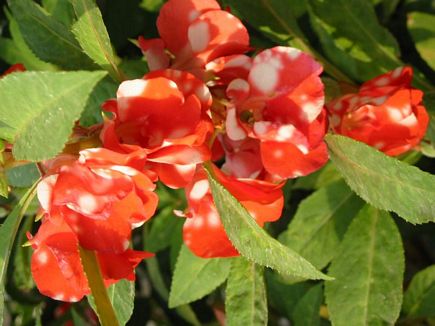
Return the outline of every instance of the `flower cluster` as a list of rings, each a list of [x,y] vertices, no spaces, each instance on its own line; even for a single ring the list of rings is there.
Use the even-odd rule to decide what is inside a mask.
[[[103,147],[83,150],[78,157],[63,155],[46,164],[47,174],[38,186],[38,197],[44,213],[42,224],[37,234],[30,241],[35,250],[32,260],[32,272],[40,292],[57,299],[75,302],[90,291],[80,261],[79,248],[96,251],[106,285],[123,278],[133,279],[135,266],[150,254],[129,249],[132,229],[140,226],[154,214],[159,199],[153,191],[157,180],[169,187],[185,190],[188,208],[174,213],[186,219],[183,229],[183,241],[193,253],[204,258],[237,256],[238,252],[227,237],[212,196],[205,167],[247,210],[259,225],[280,219],[284,202],[281,188],[288,179],[307,175],[321,168],[329,160],[324,136],[328,128],[328,112],[331,127],[336,132],[368,143],[391,155],[397,155],[417,145],[424,133],[427,123],[427,114],[421,104],[421,92],[410,87],[412,75],[410,68],[400,68],[364,84],[359,92],[332,101],[325,108],[323,83],[320,78],[323,67],[309,55],[297,49],[279,46],[248,56],[250,49],[248,32],[239,19],[221,8],[215,0],[169,0],[162,7],[157,23],[161,38],[147,40],[139,37],[139,44],[151,70],[143,78],[121,82],[115,99],[106,100],[102,108],[110,114],[105,118],[100,137]]]

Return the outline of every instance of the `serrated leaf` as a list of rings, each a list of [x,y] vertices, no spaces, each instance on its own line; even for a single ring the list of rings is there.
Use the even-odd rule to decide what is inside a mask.
[[[363,205],[363,201],[356,196],[346,185],[343,180],[320,189],[302,201],[294,217],[291,221],[287,229],[280,235],[279,240],[284,244],[297,252],[313,264],[316,268],[321,269],[326,266],[335,255],[342,239],[349,225]]]
[[[121,80],[123,79],[118,70],[116,63],[116,58],[100,11],[93,0],[72,0],[73,5],[77,20],[73,25],[72,30],[77,40],[86,54],[97,64],[104,69],[107,70],[114,79]]]
[[[0,122],[9,129],[0,128],[0,136],[14,143],[13,152],[16,159],[37,161],[51,158],[61,151],[70,134],[75,121],[79,118],[89,95],[96,83],[105,76],[105,72],[79,72],[26,72],[9,75],[0,80],[0,97],[2,104],[0,108]]]
[[[23,37],[29,47],[41,60],[55,64],[63,68],[71,70],[93,68],[94,64],[82,51],[81,47],[67,27],[50,15],[34,1],[28,0],[9,0],[8,3],[14,17],[18,24]]]
[[[435,264],[417,273],[413,278],[404,295],[403,306],[403,311],[406,316],[415,317],[435,317]]]
[[[329,279],[327,276],[315,269],[315,267],[301,256],[292,250],[286,247],[270,236],[260,227],[241,204],[219,183],[208,173],[208,177],[210,184],[214,200],[226,232],[233,245],[235,246],[242,256],[262,266],[269,267],[276,270],[282,275],[299,277],[306,279]]]
[[[427,63],[432,69],[435,69],[435,15],[427,13],[421,12],[414,12],[409,14],[407,21],[408,29],[415,43],[416,48],[421,56]]]
[[[369,146],[346,137],[335,135],[327,135],[326,139],[332,161],[343,176],[350,187],[354,191],[366,201],[377,208],[395,212],[407,221],[415,224],[435,221],[435,176],[432,175],[384,154]]]
[[[231,259],[225,258],[216,258],[206,259],[195,256],[187,247],[183,245],[180,251],[176,264],[171,285],[169,300],[169,307],[172,308],[200,299],[215,289],[226,280],[231,266]]]
[[[313,326],[319,326],[321,321],[320,314],[320,308],[323,298],[323,293],[322,284],[317,284],[309,289],[302,297],[298,302],[295,307],[293,313],[292,319],[295,326],[304,326],[308,325]]]
[[[233,258],[231,270],[228,279],[226,290],[225,308],[226,316],[225,324],[229,326],[236,325],[234,326],[243,325],[249,326],[260,325],[267,325],[268,315],[266,291],[263,273],[264,268],[241,257]]]
[[[402,299],[402,287],[404,268],[404,254],[400,234],[393,220],[388,212],[378,210],[368,205],[360,211],[348,229],[337,255],[332,262],[327,275],[335,276],[335,281],[326,283],[326,300],[331,321],[335,326],[348,325],[356,326],[363,325],[371,325],[394,324],[399,315]]]
[[[4,307],[4,285],[7,267],[14,242],[16,236],[23,216],[28,206],[35,194],[36,184],[31,188],[29,189],[14,208],[0,228],[0,324],[3,325]]]
[[[125,325],[128,321],[133,313],[135,292],[135,287],[134,282],[125,279],[121,279],[121,280],[114,284],[110,285],[107,290],[109,298],[115,312],[117,319],[121,325]],[[94,311],[96,311],[95,301],[92,295],[88,295],[87,298],[89,303]]]

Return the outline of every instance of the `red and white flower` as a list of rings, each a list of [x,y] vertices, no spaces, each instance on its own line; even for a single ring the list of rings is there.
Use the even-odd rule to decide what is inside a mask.
[[[141,225],[153,215],[157,206],[158,198],[154,192],[155,186],[149,176],[142,172],[144,168],[146,155],[141,151],[126,155],[100,148],[81,151],[79,160],[68,161],[62,158],[62,164],[52,164],[52,170],[38,185],[37,191],[38,199],[47,218],[54,221],[65,221],[71,228],[76,235],[81,246],[87,249],[110,253],[119,253],[125,251],[128,247],[132,229]]]
[[[221,9],[218,3],[214,0],[169,0],[162,6],[157,22],[157,27],[161,38],[148,40],[139,37],[139,44],[147,60],[150,70],[156,70],[170,67],[177,69],[189,71],[202,78],[204,67],[207,63],[221,57],[244,53],[249,49],[249,34],[239,19],[230,13]],[[172,61],[166,52],[165,48],[175,57]]]
[[[363,84],[357,94],[348,94],[332,101],[327,106],[331,128],[337,133],[365,143],[378,149],[391,156],[399,155],[417,146],[425,134],[428,124],[429,118],[425,108],[422,104],[423,92],[411,87],[413,72],[411,67],[400,67],[392,71],[377,77]]]
[[[247,78],[236,78],[231,81],[226,89],[226,93],[231,102],[227,108],[225,124],[227,139],[233,142],[233,151],[231,161],[239,161],[239,167],[233,169],[234,174],[247,176],[236,169],[248,171],[252,174],[261,173],[260,165],[255,170],[246,159],[246,153],[239,148],[256,147],[265,170],[276,179],[292,178],[309,174],[323,166],[328,159],[326,146],[322,139],[326,131],[326,124],[325,113],[323,109],[324,101],[323,85],[319,76],[322,71],[322,66],[307,54],[293,48],[283,47],[277,47],[260,52],[253,60]],[[252,139],[260,143],[256,146],[252,144]],[[228,141],[224,147],[228,148]],[[245,158],[239,158],[243,154]]]
[[[105,147],[123,153],[128,153],[138,150],[144,150],[147,154],[148,168],[157,173],[161,181],[170,187],[177,188],[185,186],[192,178],[198,163],[202,163],[210,158],[210,153],[206,141],[214,129],[208,112],[212,99],[208,89],[205,84],[190,73],[170,69],[149,73],[142,79],[125,81],[120,86],[117,93],[117,99],[106,102],[105,109],[113,112],[115,117],[111,120],[106,120],[101,136]]]

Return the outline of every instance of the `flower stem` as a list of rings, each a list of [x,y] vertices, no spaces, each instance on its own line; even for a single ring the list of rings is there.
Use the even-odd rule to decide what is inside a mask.
[[[79,247],[80,255],[85,273],[87,277],[90,289],[95,301],[96,310],[102,326],[120,326],[107,292],[95,251],[92,251]]]

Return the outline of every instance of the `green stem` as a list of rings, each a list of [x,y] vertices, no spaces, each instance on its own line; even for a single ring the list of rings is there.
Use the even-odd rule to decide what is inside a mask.
[[[109,297],[104,283],[102,274],[95,251],[92,251],[79,247],[80,255],[85,273],[87,277],[90,289],[95,301],[96,310],[102,326],[119,326],[119,323]]]

